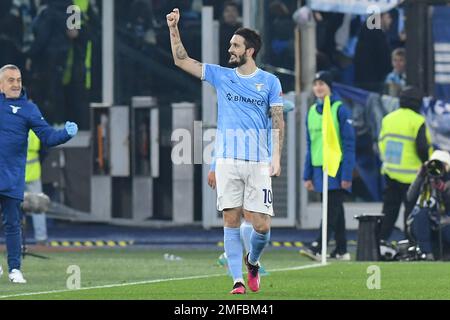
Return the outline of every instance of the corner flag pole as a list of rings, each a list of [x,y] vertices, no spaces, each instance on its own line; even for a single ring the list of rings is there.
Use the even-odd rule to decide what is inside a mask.
[[[328,176],[336,177],[339,167],[342,154],[339,140],[332,120],[330,97],[326,95],[324,102],[322,121],[323,157],[323,189],[322,196],[323,200],[322,209],[323,209],[322,216],[322,247],[321,260],[323,265],[326,264],[327,240],[327,229],[328,221],[327,223],[328,201]]]
[[[322,237],[321,264],[324,265],[326,264],[327,260],[326,256],[327,252],[327,225],[328,197],[328,169],[325,165],[323,168],[323,189],[322,218]]]

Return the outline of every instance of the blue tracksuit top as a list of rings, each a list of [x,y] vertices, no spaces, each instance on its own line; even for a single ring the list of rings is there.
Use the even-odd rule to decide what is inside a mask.
[[[21,200],[23,200],[25,184],[25,172],[28,141],[28,135],[30,128],[34,131],[43,144],[50,147],[65,143],[71,138],[65,129],[59,130],[55,130],[46,122],[37,106],[28,100],[24,90],[18,99],[7,99],[4,94],[0,92],[0,195]]]
[[[343,158],[337,174],[335,178],[329,176],[328,183],[328,189],[331,190],[341,189],[341,181],[352,181],[352,174],[355,164],[355,134],[352,121],[351,111],[345,106],[342,103],[337,114],[339,123]],[[304,165],[304,172],[303,181],[312,180],[314,185],[314,190],[317,192],[322,192],[323,178],[323,174],[322,167],[316,167],[312,166],[311,157],[311,142],[308,127],[308,116],[306,116],[306,132],[307,142],[306,157]],[[317,111],[322,115],[323,107],[323,102],[317,100]],[[331,104],[332,104],[338,100],[336,96],[332,95],[330,98]]]

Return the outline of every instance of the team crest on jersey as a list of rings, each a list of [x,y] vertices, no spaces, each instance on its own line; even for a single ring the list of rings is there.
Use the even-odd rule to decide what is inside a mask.
[[[21,109],[21,107],[17,107],[17,106],[10,105],[11,109],[12,109],[12,113],[15,114]]]
[[[261,83],[256,83],[255,85],[258,92],[260,92],[261,91],[263,86],[265,85]]]

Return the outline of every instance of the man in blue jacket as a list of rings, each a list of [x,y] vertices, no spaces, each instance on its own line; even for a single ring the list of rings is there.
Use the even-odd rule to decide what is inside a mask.
[[[21,270],[21,204],[23,200],[25,184],[25,171],[27,151],[28,135],[30,129],[34,131],[42,143],[50,147],[65,143],[77,134],[78,128],[74,122],[66,122],[64,129],[56,130],[46,122],[37,106],[28,100],[26,94],[22,89],[21,74],[19,68],[14,65],[5,65],[0,70],[0,192],[0,204],[3,216],[3,224],[5,232],[9,277],[10,281],[14,283],[26,283]],[[0,266],[0,276],[2,271]]]
[[[330,255],[330,257],[342,260],[350,260],[350,256],[347,250],[345,223],[345,216],[343,204],[345,193],[351,191],[352,179],[352,174],[355,163],[355,135],[350,110],[334,95],[332,95],[332,77],[329,72],[323,71],[316,74],[313,84],[313,89],[316,100],[315,104],[309,109],[306,119],[307,134],[307,146],[306,157],[304,167],[304,182],[305,188],[309,191],[322,192],[323,173],[322,168],[322,119],[323,105],[325,96],[330,96],[331,104],[331,111],[333,120],[341,146],[343,157],[337,174],[335,178],[329,176],[328,185],[328,211],[327,240],[333,230],[336,242],[336,248]],[[319,236],[315,242],[313,242],[309,250],[302,251],[305,255],[319,260],[319,255],[321,251],[322,231],[320,230]]]

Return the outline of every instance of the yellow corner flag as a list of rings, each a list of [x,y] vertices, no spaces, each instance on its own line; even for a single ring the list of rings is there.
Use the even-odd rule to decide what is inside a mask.
[[[322,121],[323,154],[323,168],[327,170],[328,175],[332,177],[336,177],[339,167],[342,155],[340,143],[334,126],[332,117],[331,112],[331,108],[330,97],[326,95],[324,102]]]

